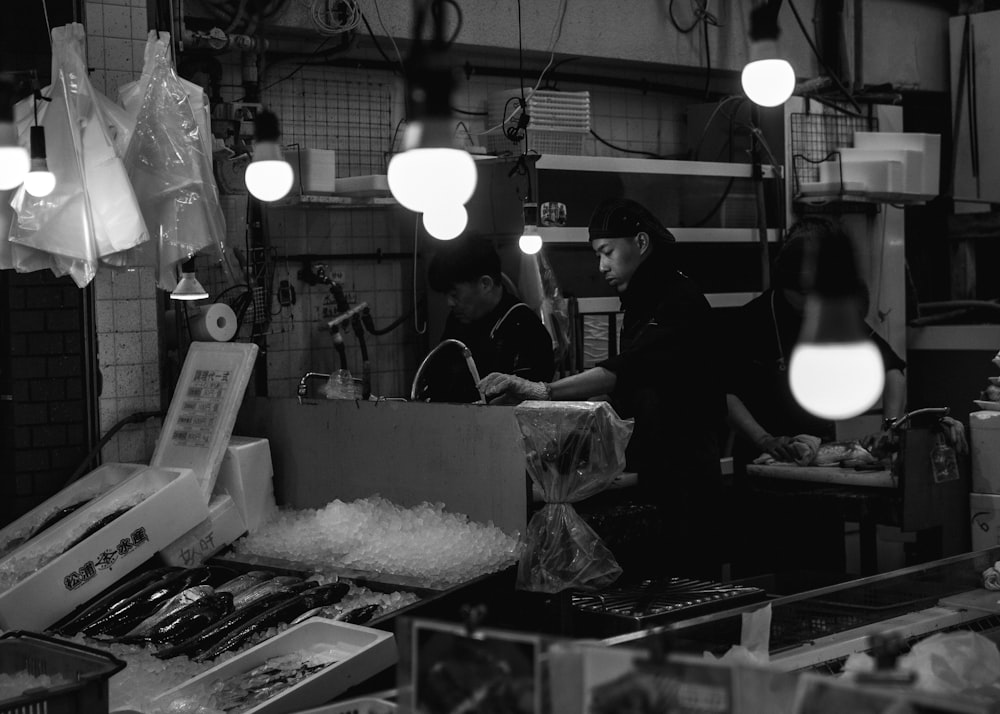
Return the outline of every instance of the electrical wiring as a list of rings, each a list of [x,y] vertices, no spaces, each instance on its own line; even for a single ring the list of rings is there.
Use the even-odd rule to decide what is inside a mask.
[[[816,46],[792,0],[788,0],[788,5],[799,27],[811,50],[829,77],[853,107],[858,114],[861,115],[861,108],[853,96],[829,67]]]
[[[312,0],[310,7],[310,17],[318,32],[322,35],[334,35],[353,31],[361,25],[362,20],[361,11],[355,0]]]
[[[401,53],[392,35],[388,30],[383,22],[378,4],[376,0],[372,0],[372,4],[374,7],[376,12],[376,16],[380,26],[392,45],[398,59],[401,70],[405,72],[405,68]],[[374,41],[374,36],[366,20],[366,26],[368,26],[369,32],[372,36]]]
[[[648,156],[652,158],[660,159],[663,158],[660,154],[641,150],[633,150],[617,146],[611,143],[600,136],[592,129],[588,132],[598,141],[608,147],[621,152]]]
[[[691,0],[692,10],[695,18],[688,27],[681,26],[674,13],[675,0],[669,0],[668,7],[668,16],[672,24],[677,31],[683,34],[688,34],[694,30],[701,24],[719,26],[718,18],[707,10],[708,0]]]
[[[391,59],[384,50],[376,37],[366,16],[362,13],[362,20],[371,38],[376,49],[382,57],[385,62],[391,67],[394,74],[402,74],[405,72],[400,59],[400,66],[398,70]]]
[[[428,326],[425,319],[423,326],[419,325],[417,291],[417,274],[418,252],[418,240],[420,216],[416,215],[414,221],[413,241],[412,280],[413,291],[412,295],[413,315],[413,324],[415,332],[419,335],[423,335],[427,332]]]

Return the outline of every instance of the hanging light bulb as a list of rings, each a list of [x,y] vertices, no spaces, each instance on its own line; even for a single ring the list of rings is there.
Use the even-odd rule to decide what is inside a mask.
[[[789,99],[794,90],[796,82],[794,72],[790,64],[780,56],[777,46],[778,31],[777,16],[782,0],[766,0],[751,11],[749,59],[741,74],[741,84],[748,98],[756,104],[767,107],[779,106]]]
[[[812,286],[806,302],[801,334],[791,356],[789,367],[789,384],[794,397],[804,409],[817,416],[831,420],[846,419],[865,412],[878,401],[884,386],[884,367],[881,354],[865,329],[860,299],[861,284],[849,239],[843,232],[836,231],[814,237],[806,246],[806,286]]]
[[[391,193],[401,205],[415,212],[434,212],[443,207],[464,204],[473,196],[477,181],[477,170],[474,161],[467,151],[457,146],[450,108],[454,84],[453,63],[448,56],[443,25],[444,11],[432,12],[435,27],[429,50],[421,38],[423,24],[428,11],[426,2],[418,3],[415,14],[414,45],[407,66],[407,126],[403,136],[402,150],[391,158],[387,171],[387,180]]]
[[[284,197],[291,189],[294,178],[292,167],[283,157],[278,141],[280,134],[278,117],[270,111],[261,111],[257,116],[255,122],[255,142],[253,158],[245,173],[245,183],[250,194],[262,201],[275,201]]]
[[[23,182],[25,176],[28,172],[30,164],[28,151],[18,144],[17,135],[13,113],[14,87],[10,81],[0,79],[0,190],[7,190],[15,188]]]
[[[461,234],[467,226],[468,216],[466,209],[462,204],[454,204],[446,207],[436,207],[424,213],[422,221],[425,229],[431,236],[440,240],[452,240]]]
[[[181,300],[190,301],[208,298],[208,293],[196,278],[194,259],[193,257],[183,263],[181,270],[183,274],[177,285],[171,293],[170,297],[174,300]]]
[[[30,140],[31,150],[30,169],[24,179],[24,188],[31,195],[39,198],[47,196],[54,190],[56,183],[56,177],[48,168],[46,154],[44,128],[36,125],[30,127]]]
[[[524,227],[521,235],[519,239],[519,248],[524,254],[531,255],[538,253],[540,251],[543,242],[537,228],[538,216],[538,208],[537,203],[531,202],[526,202],[523,207],[523,213]]]

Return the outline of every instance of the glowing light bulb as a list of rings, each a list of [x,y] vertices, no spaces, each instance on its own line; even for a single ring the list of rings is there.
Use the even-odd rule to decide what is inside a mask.
[[[30,167],[29,152],[22,147],[15,145],[0,145],[0,190],[7,190],[15,188],[22,183]]]
[[[524,254],[531,255],[538,253],[543,245],[543,241],[541,237],[534,226],[526,226],[524,232],[519,239],[519,248]]]
[[[436,208],[423,214],[423,224],[429,235],[441,240],[451,240],[460,235],[467,225],[468,217],[467,211],[463,205],[460,204],[445,208]]]
[[[394,155],[390,161],[387,172],[387,179],[390,190],[399,203],[410,210],[425,213],[444,206],[466,203],[474,193],[477,181],[477,169],[471,156],[465,150],[443,147],[410,149]]]
[[[849,343],[802,343],[793,349],[789,367],[789,381],[792,393],[801,406],[814,415],[831,420],[847,419],[867,411],[878,401],[884,386],[884,367],[880,351],[870,339]]]
[[[32,161],[31,171],[28,172],[23,181],[24,185],[25,191],[33,196],[40,198],[47,196],[53,191],[56,185],[56,177],[52,172],[48,171],[43,159],[40,166],[36,166],[37,159]]]
[[[742,71],[741,80],[743,89],[749,99],[759,106],[772,107],[781,105],[791,97],[795,87],[795,79],[794,72],[790,64],[785,59],[762,59],[747,64]]]
[[[273,150],[269,150],[262,145],[257,148],[254,159],[247,167],[245,174],[245,181],[247,189],[252,195],[262,201],[276,201],[287,195],[292,186],[294,178],[292,167],[281,157],[280,150],[277,145],[273,145]],[[277,158],[273,158],[277,152]]]

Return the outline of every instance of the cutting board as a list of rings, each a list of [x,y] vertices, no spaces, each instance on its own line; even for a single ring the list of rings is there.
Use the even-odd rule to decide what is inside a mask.
[[[822,483],[846,485],[891,488],[896,486],[896,479],[889,470],[873,471],[860,471],[850,468],[811,466],[801,466],[790,464],[751,465],[746,466],[747,474],[755,476]]]

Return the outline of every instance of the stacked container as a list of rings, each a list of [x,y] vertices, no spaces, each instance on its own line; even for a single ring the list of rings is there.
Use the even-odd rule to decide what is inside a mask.
[[[972,487],[973,491],[970,495],[970,505],[972,540],[973,550],[979,550],[1000,545],[1000,411],[983,411],[970,413],[970,446],[972,465]]]

